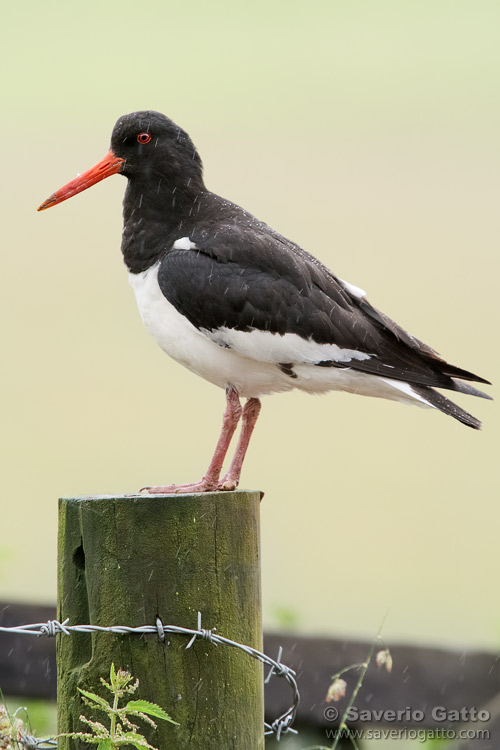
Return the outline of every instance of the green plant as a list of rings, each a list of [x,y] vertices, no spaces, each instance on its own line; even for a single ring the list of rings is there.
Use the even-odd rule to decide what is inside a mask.
[[[103,711],[109,719],[109,728],[100,722],[91,720],[82,714],[79,719],[90,727],[91,732],[76,732],[60,735],[84,740],[85,742],[98,745],[97,750],[115,750],[122,747],[131,746],[141,750],[156,750],[138,730],[138,726],[131,721],[129,717],[140,718],[156,729],[156,724],[152,717],[177,724],[161,707],[154,703],[143,700],[130,700],[123,706],[119,706],[120,701],[124,698],[135,693],[139,684],[138,680],[132,683],[133,677],[129,672],[122,670],[115,671],[114,664],[111,664],[109,683],[101,677],[101,682],[113,696],[112,703],[97,694],[78,688],[85,704],[94,710]]]

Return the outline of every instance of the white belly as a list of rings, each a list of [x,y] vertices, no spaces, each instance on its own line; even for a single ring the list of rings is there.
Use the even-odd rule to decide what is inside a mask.
[[[288,358],[292,353],[285,344],[290,340],[295,347],[297,337],[293,334],[280,335],[267,332],[236,333],[235,340],[230,343],[238,347],[239,351],[221,346],[213,340],[217,335],[209,332],[203,333],[194,326],[170,304],[160,290],[158,282],[159,263],[143,272],[129,275],[143,323],[162,349],[175,360],[206,380],[224,389],[229,385],[234,386],[242,397],[255,397],[296,388],[312,393],[321,393],[332,390],[343,390],[353,393],[427,405],[424,399],[414,393],[408,384],[358,372],[347,368],[321,367],[298,361],[299,352],[294,352],[296,356]],[[296,377],[292,378],[280,369],[279,362],[292,364]],[[310,355],[311,342],[304,342],[304,354]],[[352,352],[350,357],[360,359],[365,356]],[[245,335],[248,336],[248,346],[245,345]],[[338,358],[342,362],[345,355],[341,354]],[[327,355],[332,356],[330,349]]]
[[[250,397],[292,389],[294,385],[289,376],[283,374],[276,365],[247,358],[229,349],[221,347],[196,328],[167,301],[159,287],[157,277],[159,263],[140,274],[129,274],[129,279],[135,293],[140,315],[145,326],[159,345],[167,354],[190,370],[212,383],[224,389],[229,385],[233,385],[243,397]]]

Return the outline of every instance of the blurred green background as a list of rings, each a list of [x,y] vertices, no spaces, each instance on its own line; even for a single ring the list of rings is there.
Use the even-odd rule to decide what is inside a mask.
[[[142,328],[120,253],[122,178],[116,177],[41,215],[35,210],[44,198],[105,155],[114,121],[123,113],[152,107],[169,115],[190,133],[204,160],[207,186],[244,206],[319,257],[340,276],[368,290],[369,300],[455,363],[494,380],[498,369],[498,247],[500,10],[497,0],[389,0],[294,2],[58,2],[7,4],[3,11],[0,48],[4,60],[2,190],[2,488],[0,555],[0,600],[55,601],[57,498],[62,495],[132,492],[145,485],[198,479],[205,470],[218,433],[225,395],[168,359]],[[479,434],[438,413],[339,393],[316,398],[293,392],[266,399],[243,474],[242,487],[262,489],[262,541],[264,618],[267,629],[288,625],[304,632],[372,638],[386,610],[385,640],[497,649],[500,642],[500,615],[498,607],[498,413],[493,403],[459,397],[458,401],[486,423]]]

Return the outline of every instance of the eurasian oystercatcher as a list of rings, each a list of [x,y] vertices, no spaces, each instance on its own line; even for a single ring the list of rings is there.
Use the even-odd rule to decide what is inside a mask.
[[[433,389],[440,388],[481,397],[491,398],[463,381],[489,382],[479,376],[445,362],[435,351],[414,337],[369,303],[362,289],[337,277],[317,259],[238,206],[205,189],[201,159],[189,135],[165,115],[153,111],[139,111],[120,117],[113,130],[110,150],[103,160],[52,195],[37,210],[43,210],[63,201],[117,172],[129,178],[123,205],[124,223],[122,250],[143,322],[163,350],[184,366],[227,391],[222,430],[211,462],[201,482],[148,488],[150,493],[193,492],[237,487],[245,454],[259,413],[260,396],[296,388],[312,393],[340,390],[434,408],[477,430],[481,422]],[[243,422],[236,450],[226,473],[221,477],[223,462],[240,418]],[[242,409],[239,396],[248,398]]]

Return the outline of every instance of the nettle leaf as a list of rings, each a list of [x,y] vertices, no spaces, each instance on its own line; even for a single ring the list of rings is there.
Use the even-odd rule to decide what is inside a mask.
[[[109,703],[103,698],[95,694],[85,690],[78,688],[79,692],[84,696],[90,701],[96,704],[96,706],[103,710],[106,710],[110,708]]]
[[[127,713],[143,713],[156,718],[165,720],[177,725],[178,725],[178,722],[174,721],[159,705],[145,700],[133,700],[128,702],[124,708]]]
[[[111,739],[103,739],[99,744],[97,748],[97,750],[113,750],[113,745]]]
[[[110,682],[114,690],[117,686],[115,667],[114,668],[114,663],[111,663],[110,674]]]

